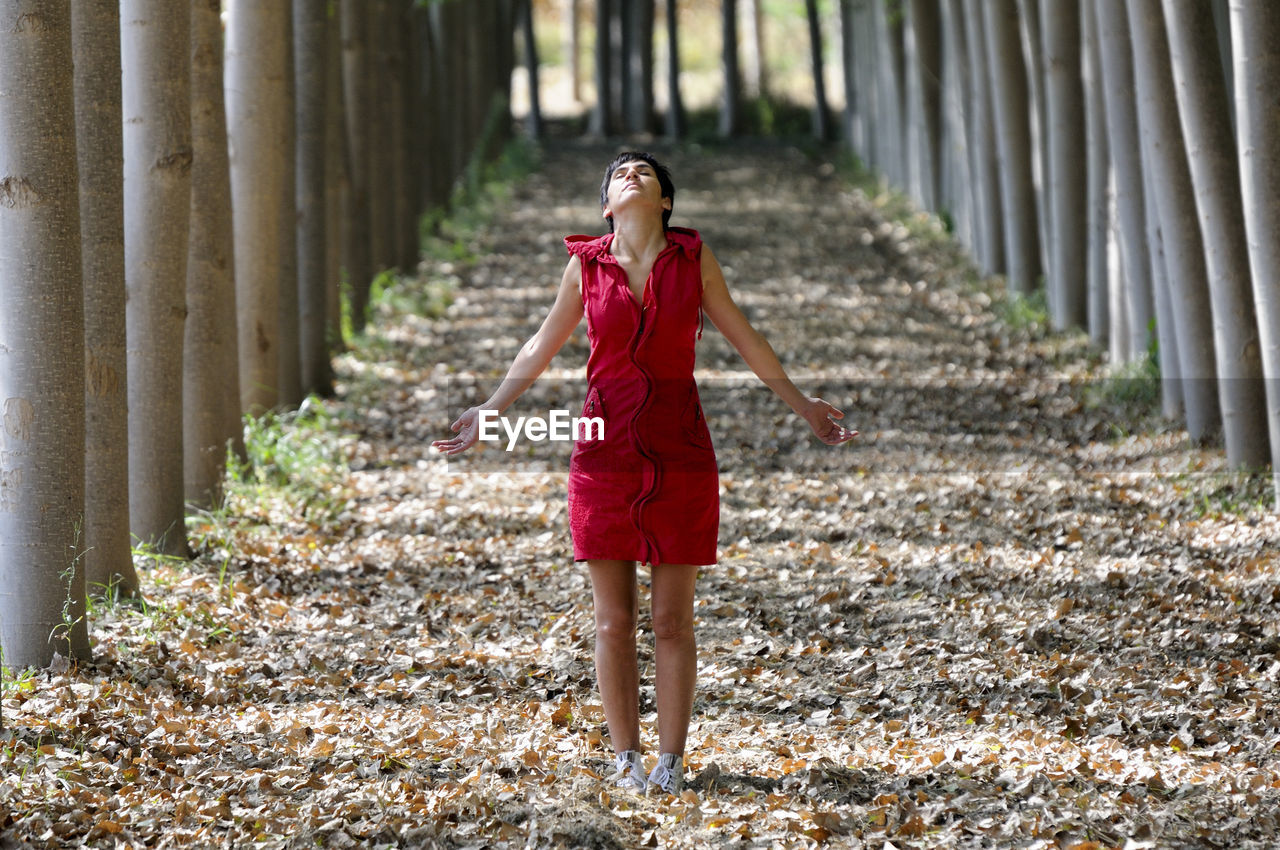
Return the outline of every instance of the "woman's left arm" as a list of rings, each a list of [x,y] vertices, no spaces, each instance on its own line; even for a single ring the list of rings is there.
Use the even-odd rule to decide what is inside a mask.
[[[793,384],[767,339],[754,328],[731,297],[721,268],[710,248],[704,244],[701,251],[702,307],[706,315],[738,352],[758,377],[798,414],[807,421],[816,436],[824,443],[835,445],[851,440],[859,432],[844,428],[835,421],[843,418],[844,413],[822,399],[806,396]]]

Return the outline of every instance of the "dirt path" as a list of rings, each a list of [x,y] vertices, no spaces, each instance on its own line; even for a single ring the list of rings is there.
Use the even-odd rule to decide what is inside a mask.
[[[699,377],[722,468],[721,562],[702,575],[698,605],[700,680],[687,759],[692,790],[678,801],[639,800],[607,789],[608,745],[592,677],[590,596],[583,569],[573,566],[565,522],[563,456],[544,443],[443,461],[426,448],[463,406],[488,392],[546,310],[564,264],[563,234],[599,231],[598,179],[612,149],[578,143],[556,147],[439,274],[454,279],[457,297],[441,319],[384,315],[365,358],[343,358],[341,398],[329,408],[351,427],[349,500],[325,523],[276,520],[258,551],[228,552],[237,581],[227,594],[210,557],[174,582],[173,596],[226,613],[233,639],[158,650],[98,631],[102,665],[55,679],[50,689],[5,704],[16,728],[43,727],[64,750],[78,736],[88,753],[139,758],[137,803],[108,766],[79,766],[86,794],[117,799],[174,827],[149,826],[141,815],[97,832],[167,844],[193,841],[470,846],[725,846],[974,847],[1267,846],[1280,802],[1276,517],[1257,507],[1223,508],[1251,490],[1222,472],[1216,453],[1190,449],[1178,432],[1126,438],[1124,417],[1082,403],[1097,367],[1084,342],[1003,323],[998,300],[927,221],[887,222],[880,201],[842,184],[832,169],[781,146],[669,154],[678,187],[673,223],[698,227],[719,258],[740,304],[779,352],[796,382],[842,407],[863,436],[837,452],[818,447],[709,326],[700,348]],[[90,804],[40,802],[34,784],[59,748],[20,781],[0,780],[11,801],[15,833],[33,839]],[[579,333],[513,415],[572,405],[587,350]],[[115,680],[91,721],[63,718],[62,690],[100,689]],[[124,699],[178,720],[107,722]],[[656,744],[651,687],[642,708],[646,744]]]

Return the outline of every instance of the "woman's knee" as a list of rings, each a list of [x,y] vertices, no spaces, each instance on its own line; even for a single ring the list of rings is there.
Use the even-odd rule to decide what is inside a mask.
[[[616,611],[597,611],[596,618],[596,631],[597,639],[605,641],[635,641],[637,629],[637,621],[634,611],[618,610]]]
[[[654,610],[652,617],[652,629],[655,639],[664,641],[693,639],[694,634],[693,611],[673,610]]]

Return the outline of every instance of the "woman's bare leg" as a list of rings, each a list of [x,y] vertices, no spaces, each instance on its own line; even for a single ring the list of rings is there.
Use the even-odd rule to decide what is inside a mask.
[[[659,735],[659,753],[683,754],[685,747],[692,709],[697,667],[697,654],[694,630],[694,592],[698,567],[690,565],[662,564],[652,569],[652,623],[655,639],[656,673],[655,677]]]
[[[638,668],[636,646],[636,627],[638,616],[638,595],[635,561],[591,560],[589,566],[593,595],[596,635],[595,658],[597,681],[613,747],[618,754],[628,750],[640,751]]]

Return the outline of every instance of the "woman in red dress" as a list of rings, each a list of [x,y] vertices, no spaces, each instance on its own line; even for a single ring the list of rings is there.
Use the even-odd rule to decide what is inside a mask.
[[[590,346],[583,416],[604,421],[603,435],[590,431],[574,446],[567,488],[575,560],[589,563],[596,627],[596,673],[615,755],[616,783],[630,789],[679,793],[695,683],[694,590],[698,568],[715,562],[719,504],[716,460],[693,378],[694,351],[705,314],[759,377],[808,424],[821,442],[835,446],[857,435],[835,422],[844,415],[822,399],[806,397],[791,383],[768,341],[751,326],[730,296],[720,266],[696,231],[669,226],[675,190],[667,169],[649,154],[627,151],[607,166],[600,199],[609,233],[601,237],[571,236],[565,240],[570,256],[555,301],[540,329],[524,344],[499,388],[487,401],[464,412],[450,427],[457,436],[432,445],[452,456],[477,442],[481,410],[504,412],[540,375],[585,315]],[[652,624],[655,640],[659,759],[647,776],[641,760],[636,633],[638,614],[637,562],[651,564]]]

